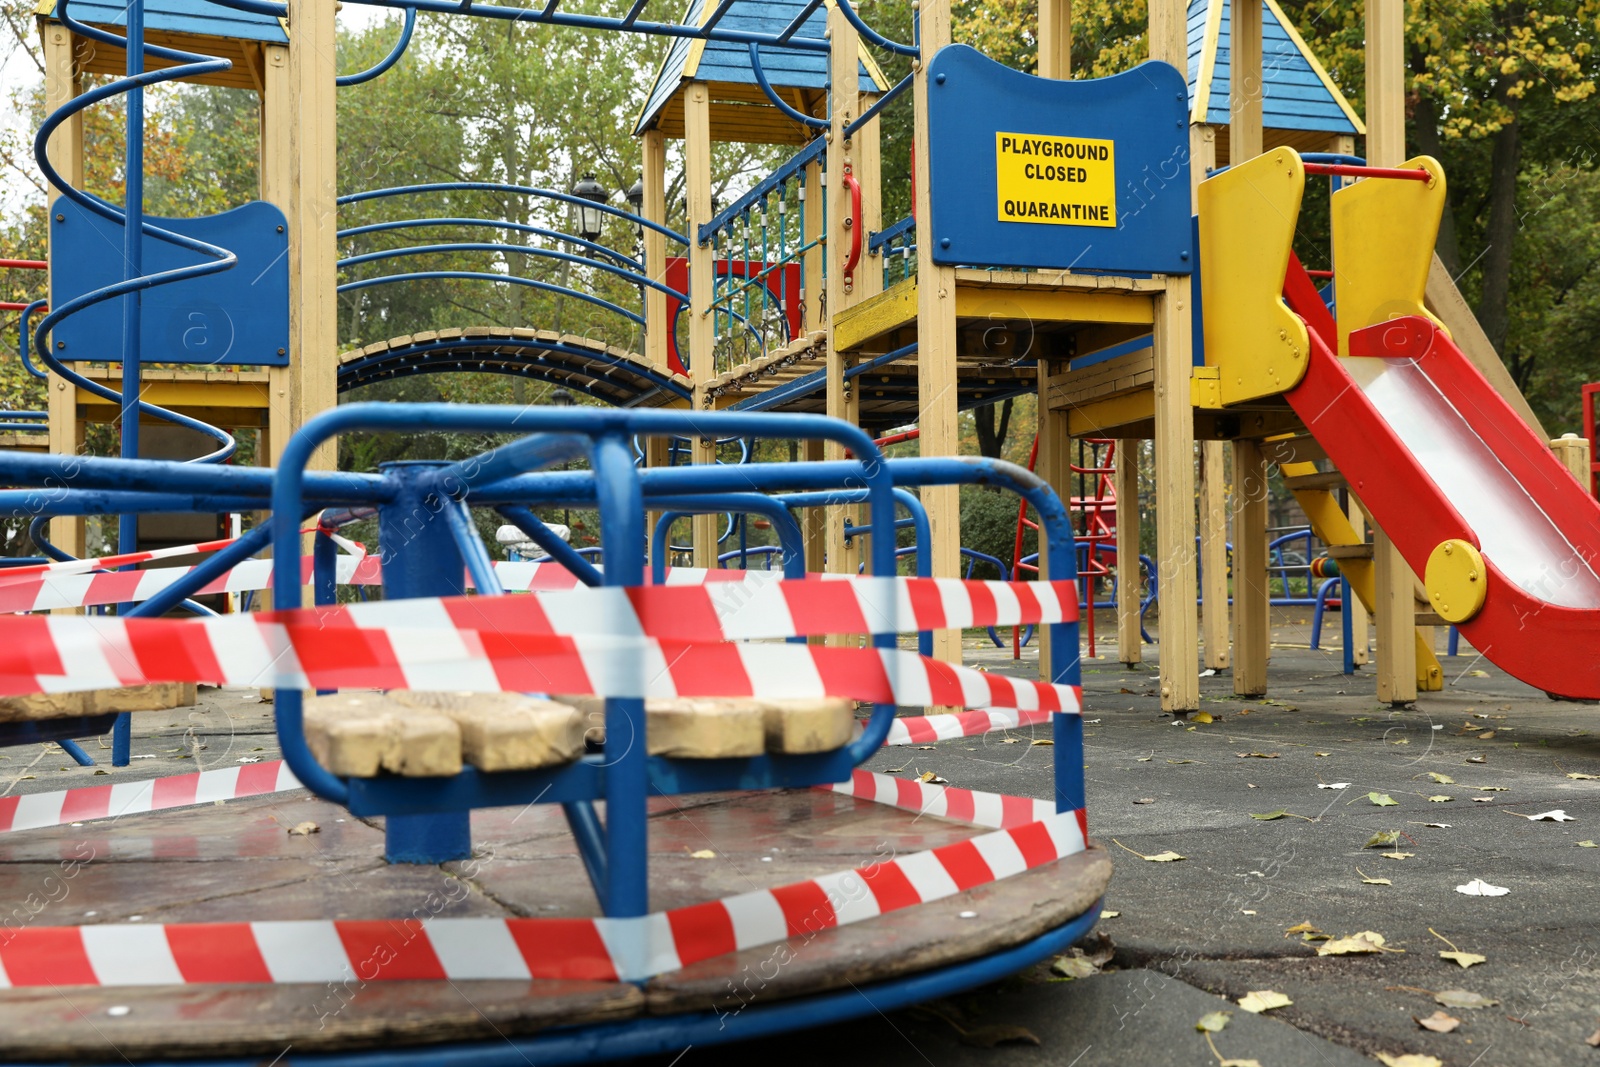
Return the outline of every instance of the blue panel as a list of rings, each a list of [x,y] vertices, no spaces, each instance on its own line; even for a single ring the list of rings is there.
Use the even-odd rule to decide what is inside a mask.
[[[144,290],[141,353],[144,361],[200,364],[288,365],[289,285],[286,221],[282,212],[270,203],[254,202],[220,215],[191,219],[148,219],[151,224],[231,250],[240,260],[231,270]],[[61,199],[51,222],[51,302],[53,307],[123,279],[123,227]],[[123,354],[121,299],[111,299],[66,318],[52,333],[62,359],[121,362]],[[148,236],[143,247],[146,274],[202,263],[203,256]]]
[[[1192,266],[1186,85],[1182,74],[1166,63],[1150,62],[1109,78],[1086,80],[1041,79],[1015,71],[964,45],[942,48],[930,64],[929,109],[933,259],[946,264],[1188,274]],[[1115,212],[1112,226],[1000,221],[997,138],[1000,133],[1113,141]]]
[[[234,9],[204,0],[145,0],[145,29],[181,33],[245,39],[286,45],[289,39],[282,25],[276,17]],[[108,0],[73,0],[69,12],[76,20],[95,25],[121,26],[126,24],[128,4]]]

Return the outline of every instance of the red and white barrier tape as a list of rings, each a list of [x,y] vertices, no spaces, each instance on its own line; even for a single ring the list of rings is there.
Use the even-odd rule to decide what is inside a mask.
[[[0,617],[0,695],[77,691],[175,681],[247,686],[579,693],[613,697],[844,697],[880,703],[1081,711],[1080,689],[971,670],[895,649],[837,648],[792,644],[688,643],[630,636],[588,635],[575,637],[446,627],[332,628],[304,622],[279,623],[265,616],[238,615],[180,620],[28,615]]]
[[[4,797],[0,799],[0,833],[27,830],[262,795],[300,788],[300,783],[282,760],[211,770],[157,779]]]
[[[58,561],[26,567],[10,568],[0,572],[0,584],[33,578],[46,574],[66,574],[135,565],[142,562],[219,550],[236,542],[236,537],[180,546],[170,546],[165,548],[104,557],[89,557]]]
[[[903,717],[895,720],[885,740],[885,746],[898,746],[927,743],[942,740],[983,735],[992,732],[1019,728],[1046,722],[1051,713],[1047,711],[1021,711],[995,708],[967,712]]]
[[[537,592],[518,597],[416,598],[305,610],[295,615],[277,614],[275,620],[330,629],[404,627],[604,636],[642,636],[682,642],[713,642],[845,634],[892,634],[938,629],[1071,622],[1079,617],[1073,582],[1010,582],[951,579],[864,577],[842,582],[792,580],[767,583],[715,583],[679,586],[603,587]]]
[[[940,802],[952,818],[969,808],[975,816],[964,821],[1004,827],[960,842],[777,888],[762,890],[633,919],[404,919],[27,927],[0,932],[0,988],[75,985],[107,986],[415,980],[565,979],[638,981],[727,953],[811,935],[992,883],[1085,850],[1083,811],[1056,814],[1046,802],[958,790],[929,795],[928,813]],[[872,776],[862,773],[836,790],[866,799],[881,800],[889,791]]]

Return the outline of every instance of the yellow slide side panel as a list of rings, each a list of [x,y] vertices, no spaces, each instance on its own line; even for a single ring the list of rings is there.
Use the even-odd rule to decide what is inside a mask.
[[[1404,169],[1424,168],[1433,177],[1427,182],[1378,178],[1362,179],[1332,195],[1332,244],[1338,330],[1338,356],[1349,356],[1348,337],[1352,331],[1403,316],[1421,316],[1440,322],[1424,307],[1424,296],[1446,195],[1445,175],[1439,162],[1425,155],[1406,161]]]
[[[1227,405],[1279,394],[1299,383],[1308,365],[1309,344],[1305,324],[1285,306],[1281,294],[1305,183],[1304,167],[1297,152],[1280,147],[1205,180],[1199,187],[1199,217],[1204,345],[1207,364],[1219,369],[1220,400]]]

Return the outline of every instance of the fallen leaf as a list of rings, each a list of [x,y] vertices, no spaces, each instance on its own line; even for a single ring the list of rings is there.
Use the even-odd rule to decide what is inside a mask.
[[[1031,746],[1050,746],[1054,745],[1054,741],[1050,739],[1044,739],[1035,739],[1031,741]]]
[[[1136,762],[1148,762],[1152,760],[1154,756],[1148,756],[1146,757],[1141,757],[1137,758]]]
[[[1374,834],[1363,847],[1368,848],[1385,848],[1397,845],[1399,840],[1399,831],[1385,830]]]
[[[1488,803],[1493,802],[1494,798],[1491,796],[1484,796],[1480,797],[1476,797],[1470,798],[1475,802]]]
[[[1218,1067],[1263,1067],[1258,1059],[1223,1059],[1219,1061]]]
[[[1427,776],[1439,784],[1455,784],[1454,779],[1447,775],[1436,772],[1429,772]]]
[[[1486,758],[1482,755],[1468,756],[1465,762],[1476,764],[1483,764],[1486,762]]]
[[[1446,795],[1432,795],[1427,798],[1430,802],[1441,803],[1453,801],[1453,797]]]
[[[1196,763],[1197,761],[1189,759],[1169,759],[1165,761],[1172,765],[1180,765]]]
[[[1577,847],[1592,848],[1600,847],[1594,840],[1585,840],[1577,843]]]
[[[1017,738],[1004,738],[1001,743],[1010,744],[1016,744],[1021,742],[1021,739]]]
[[[1003,1044],[1029,1044],[1038,1046],[1042,1043],[1037,1036],[1025,1027],[1011,1024],[989,1024],[958,1031],[958,1039],[961,1044],[971,1047],[986,1048],[994,1048]]]
[[[1450,1008],[1474,1010],[1498,1005],[1500,1001],[1474,992],[1458,989],[1438,991],[1434,996],[1437,1003]]]
[[[1100,916],[1102,919],[1115,918],[1120,916],[1120,911],[1112,910],[1102,910]]]
[[[1555,809],[1550,811],[1531,815],[1522,816],[1518,813],[1507,813],[1517,815],[1532,821],[1546,821],[1561,822],[1576,821],[1574,817],[1567,815],[1563,809]]]
[[[1382,857],[1398,860],[1402,860],[1414,857],[1414,853],[1395,851],[1397,852],[1390,852],[1382,853]]]
[[[1288,814],[1286,810],[1282,809],[1268,813],[1251,814],[1250,818],[1261,821],[1270,821],[1279,819]]]
[[[1487,740],[1495,738],[1495,731],[1491,730],[1478,734],[1478,740]]]
[[[1313,753],[1315,757],[1326,757],[1331,755],[1331,752],[1318,751]]]
[[[1318,946],[1317,951],[1318,956],[1369,954],[1385,951],[1385,939],[1382,935],[1372,931],[1364,931],[1354,935],[1330,940]]]
[[[1227,1026],[1232,1012],[1217,1011],[1208,1013],[1201,1018],[1195,1025],[1198,1031],[1213,1033],[1221,1031]]]
[[[703,849],[691,853],[691,858],[702,859],[706,859],[717,858],[715,851],[708,849]]]
[[[1062,956],[1053,961],[1050,967],[1051,973],[1066,980],[1074,980],[1086,978],[1099,973],[1100,969],[1096,964],[1086,957],[1082,956]]]
[[[1425,827],[1442,829],[1451,828],[1451,824],[1435,823],[1422,823]]]
[[[1364,884],[1379,885],[1393,885],[1392,880],[1385,878],[1373,878],[1368,876],[1357,867],[1357,872],[1360,876]]]
[[[1431,1016],[1424,1018],[1413,1016],[1415,1022],[1423,1028],[1436,1033],[1450,1033],[1460,1026],[1461,1020],[1447,1014],[1440,1010],[1436,1010]]]
[[[1151,862],[1169,862],[1180,861],[1187,858],[1173,851],[1168,850],[1158,854],[1143,856],[1141,858]]]
[[[1589,1038],[1585,1039],[1586,1043],[1592,1047],[1600,1047],[1600,1030],[1598,1030],[1593,1034]]]
[[[1340,790],[1348,788],[1351,783],[1345,782],[1337,783],[1319,783],[1318,789],[1331,789]]]
[[[1271,753],[1255,752],[1247,752],[1237,753],[1238,758],[1254,758],[1271,759],[1280,758],[1281,753]]]
[[[1312,933],[1319,932],[1316,927],[1308,922],[1303,922],[1300,924],[1289,928],[1285,931],[1285,935],[1297,933]]]
[[[1122,687],[1118,689],[1120,694],[1134,694],[1136,691],[1126,687]]]
[[[252,764],[261,762],[262,757],[256,756],[244,756],[238,758],[237,762],[244,764]]]
[[[1379,1052],[1375,1054],[1376,1058],[1387,1067],[1443,1067],[1442,1061],[1430,1055],[1414,1054],[1392,1054]]]
[[[1201,711],[1191,716],[1191,720],[1195,722],[1206,724],[1214,722],[1214,718],[1209,712]]]
[[[310,821],[305,821],[297,824],[287,830],[288,835],[295,836],[308,836],[312,834],[320,832],[320,828],[317,823]]]
[[[1495,886],[1476,878],[1466,884],[1457,886],[1456,891],[1465,895],[1486,896],[1505,896],[1511,891],[1507,888]]]
[[[1398,802],[1394,801],[1390,795],[1373,792],[1367,793],[1367,798],[1374,806],[1397,806]]]
[[[1150,797],[1145,797],[1141,798],[1136,798],[1133,802],[1134,805],[1148,805],[1156,803],[1156,798]]]
[[[1441,951],[1439,954],[1441,958],[1456,962],[1464,969],[1480,963],[1486,962],[1487,958],[1479,954],[1457,951]]]
[[[1286,995],[1278,992],[1267,990],[1249,992],[1237,1002],[1244,1011],[1259,1014],[1266,1011],[1291,1005],[1293,1001]]]
[[[1490,672],[1480,669],[1472,669],[1467,672],[1468,676],[1475,677],[1490,677]]]
[[[1577,780],[1600,780],[1600,775],[1594,775],[1577,772],[1568,772],[1566,778]]]

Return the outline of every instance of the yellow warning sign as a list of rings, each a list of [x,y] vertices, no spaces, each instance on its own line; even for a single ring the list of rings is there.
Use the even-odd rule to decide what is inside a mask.
[[[996,132],[998,221],[1008,222],[1105,227],[1116,227],[1114,142],[1107,140]]]

